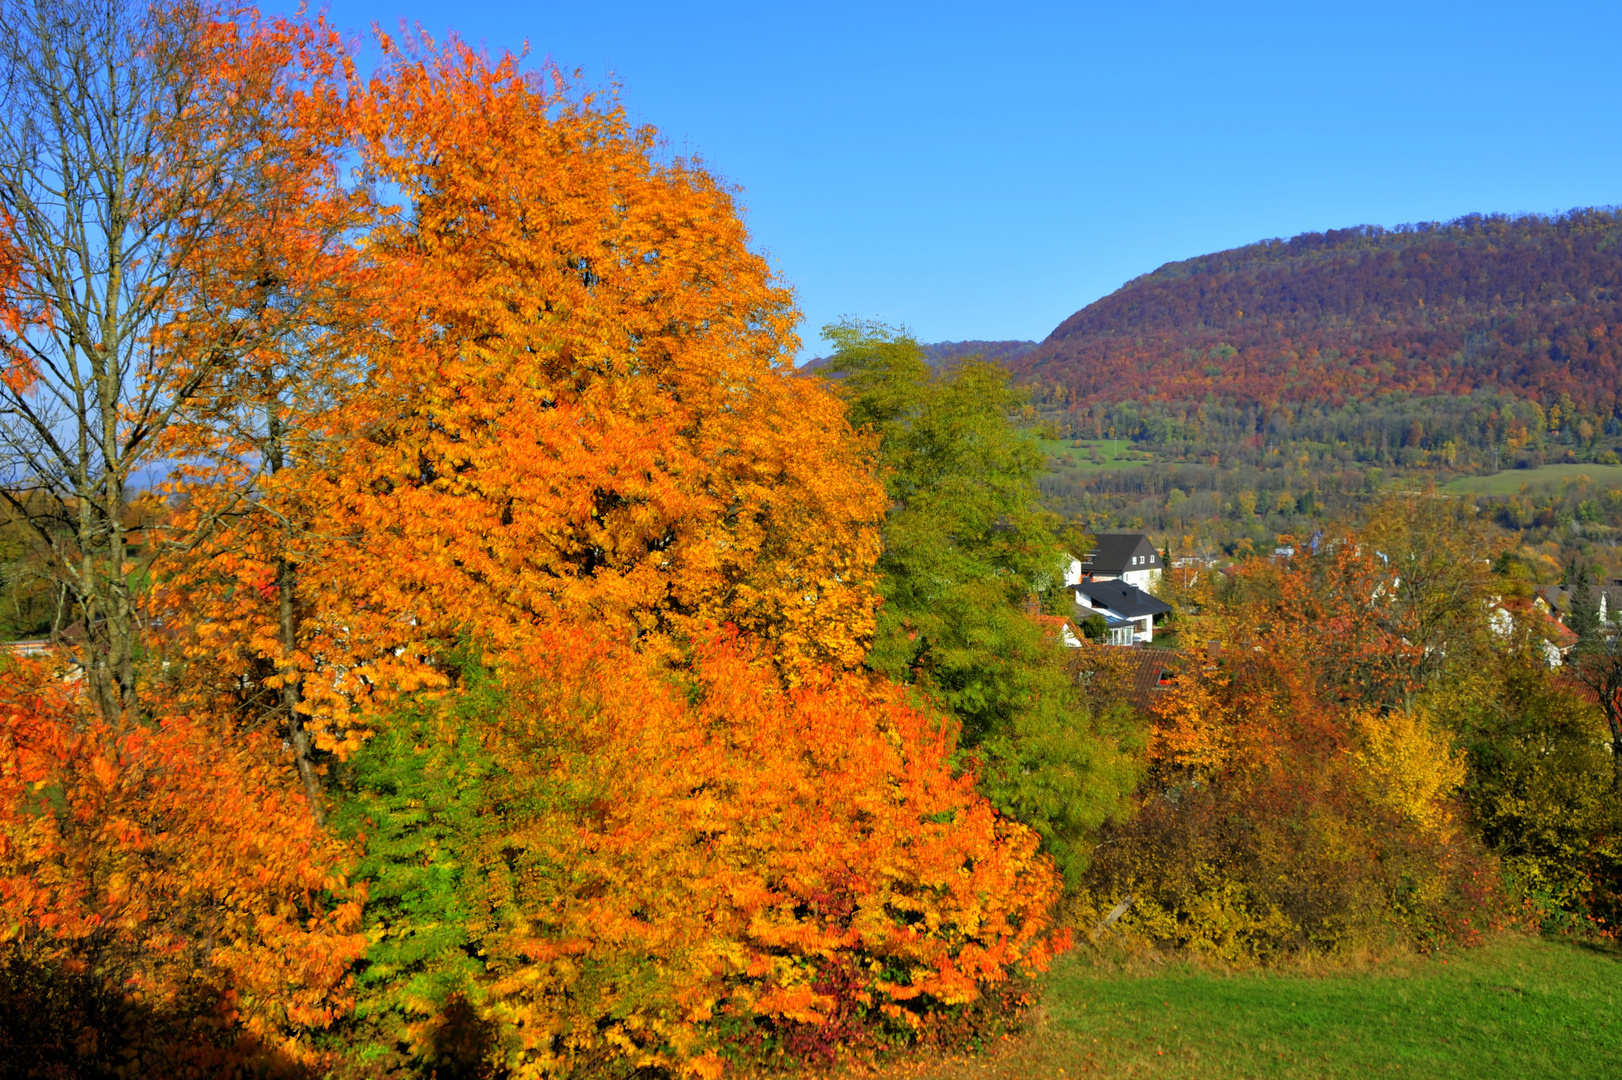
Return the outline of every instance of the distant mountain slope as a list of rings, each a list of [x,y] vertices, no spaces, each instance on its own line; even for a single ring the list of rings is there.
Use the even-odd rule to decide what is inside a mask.
[[[1012,365],[1038,348],[1038,343],[1033,341],[993,341],[967,340],[969,341],[943,342],[924,345],[925,358],[933,366],[938,367],[948,362],[974,357],[1007,365]]]
[[[1039,399],[1062,406],[1097,401],[1198,401],[1206,398],[1267,405],[1290,401],[1338,405],[1393,390],[1429,395],[1495,388],[1550,402],[1567,393],[1582,412],[1614,415],[1622,404],[1622,213],[1587,209],[1556,217],[1467,217],[1451,222],[1388,229],[1361,227],[1274,240],[1166,265],[1072,315],[1032,352],[1012,359],[1011,368],[1039,386]]]
[[[938,368],[953,361],[976,357],[1006,365],[1013,365],[1037,348],[1037,343],[1029,340],[1011,341],[992,341],[970,340],[964,341],[929,343],[923,346],[926,361],[932,366]],[[827,357],[816,357],[799,366],[798,371],[803,374],[815,373],[828,363]]]

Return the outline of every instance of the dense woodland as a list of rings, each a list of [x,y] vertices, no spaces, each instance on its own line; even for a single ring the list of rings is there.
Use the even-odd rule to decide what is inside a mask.
[[[1576,406],[1566,417],[1572,425],[1612,416],[1622,401],[1622,373],[1613,332],[1622,313],[1622,277],[1615,249],[1622,237],[1622,217],[1611,211],[1587,210],[1556,217],[1473,217],[1389,230],[1367,226],[1266,242],[1165,266],[1132,282],[1063,322],[1019,367],[1068,407],[1120,399],[1126,387],[1146,401],[1200,402],[1212,397],[1273,409],[1286,404],[1341,406],[1398,392],[1414,397],[1498,390],[1553,403],[1568,394]]]
[[[0,338],[8,626],[50,644],[0,664],[0,1072],[36,1077],[629,1078],[797,1074],[935,1050],[970,1051],[1020,1027],[1055,956],[1102,939],[1244,967],[1294,958],[1459,950],[1504,930],[1614,938],[1622,908],[1622,647],[1595,616],[1587,568],[1572,575],[1574,646],[1557,666],[1531,595],[1543,569],[1532,530],[1615,529],[1615,498],[1580,484],[1478,513],[1468,500],[1386,490],[1369,469],[1329,471],[1255,442],[1256,459],[1147,450],[1148,409],[1113,403],[1139,457],[1067,494],[1053,465],[1083,439],[973,342],[947,354],[879,323],[829,325],[821,374],[796,373],[793,294],[754,250],[729,188],[556,69],[446,41],[377,37],[385,62],[368,76],[324,18],[204,5],[35,2],[0,9]],[[1235,547],[1225,572],[1165,580],[1179,653],[1145,692],[1133,649],[1064,646],[1057,626],[1076,614],[1059,575],[1112,505],[1183,528],[1226,518],[1240,528],[1315,528],[1291,558]],[[1519,449],[1596,452],[1574,407]],[[1481,397],[1482,414],[1530,424],[1530,398]],[[1258,405],[1212,406],[1211,431],[1242,433]]]
[[[1205,555],[1267,549],[1282,535],[1304,536],[1383,490],[1447,485],[1512,470],[1528,470],[1525,490],[1481,500],[1487,512],[1563,566],[1579,560],[1622,573],[1614,542],[1622,522],[1605,492],[1621,485],[1606,468],[1622,462],[1622,380],[1613,354],[1622,216],[1589,209],[1557,217],[1479,217],[1392,230],[1364,227],[1267,242],[1167,265],[1074,314],[1035,349],[1007,362],[1033,391],[1031,420],[1080,454],[1058,454],[1043,486],[1052,508],[1068,516],[1148,528]],[[1139,468],[1102,470],[1086,467],[1093,450],[1110,440],[1130,440]],[[1585,482],[1575,475],[1548,484],[1535,469],[1558,464],[1598,466]]]

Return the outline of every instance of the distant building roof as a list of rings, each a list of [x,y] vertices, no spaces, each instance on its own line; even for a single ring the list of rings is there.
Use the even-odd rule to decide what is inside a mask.
[[[1535,591],[1536,595],[1542,597],[1547,605],[1555,611],[1564,614],[1569,607],[1572,590],[1563,585],[1548,585],[1546,586],[1538,586]]]
[[[1181,654],[1172,650],[1139,647],[1129,650],[1133,663],[1133,696],[1140,709],[1146,710],[1156,696],[1171,684],[1184,660]]]
[[[1125,648],[1086,643],[1072,653],[1073,670],[1085,672],[1101,664],[1107,668],[1117,663],[1125,663],[1126,684],[1120,687],[1140,711],[1148,711],[1157,697],[1172,685],[1178,673],[1191,660],[1185,654],[1172,650],[1140,646]]]
[[[1554,613],[1539,608],[1535,599],[1507,598],[1496,602],[1495,607],[1514,618],[1530,616],[1528,624],[1535,633],[1563,652],[1573,647],[1579,640],[1578,635],[1556,617]]]
[[[1093,606],[1106,608],[1122,618],[1129,619],[1168,613],[1173,609],[1169,605],[1137,587],[1118,581],[1084,581],[1068,587],[1086,597]]]
[[[1081,559],[1083,572],[1119,575],[1130,571],[1162,568],[1163,564],[1158,553],[1146,534],[1135,532],[1107,532],[1096,534],[1095,548]],[[1132,557],[1138,557],[1143,561],[1133,564]]]
[[[1070,619],[1063,616],[1042,614],[1038,613],[1031,616],[1049,635],[1059,638],[1062,643],[1067,644],[1080,641],[1080,636],[1075,630]]]

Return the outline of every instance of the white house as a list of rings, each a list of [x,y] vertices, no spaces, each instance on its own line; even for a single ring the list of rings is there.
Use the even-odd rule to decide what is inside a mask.
[[[1071,586],[1085,580],[1098,581],[1120,581],[1144,590],[1152,590],[1158,587],[1165,565],[1146,534],[1131,532],[1104,532],[1096,535],[1095,547],[1079,559],[1070,557],[1064,584]]]
[[[1122,580],[1083,580],[1066,586],[1073,592],[1076,604],[1075,619],[1079,624],[1093,614],[1103,618],[1107,629],[1105,642],[1116,645],[1150,644],[1153,640],[1154,618],[1172,611],[1170,606],[1137,586]]]
[[[1535,640],[1535,647],[1548,667],[1560,667],[1565,657],[1577,643],[1578,636],[1555,617],[1549,605],[1541,595],[1529,600],[1514,598],[1508,600],[1495,596],[1488,603],[1487,626],[1497,637],[1507,639],[1515,632],[1518,623],[1524,619]]]

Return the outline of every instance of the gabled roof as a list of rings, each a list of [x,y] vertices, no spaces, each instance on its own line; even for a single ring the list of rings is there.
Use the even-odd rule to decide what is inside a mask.
[[[1134,532],[1107,532],[1096,534],[1096,546],[1081,560],[1084,572],[1111,574],[1121,574],[1131,571],[1163,568],[1162,560],[1146,534]],[[1131,560],[1135,556],[1144,557],[1144,561],[1134,565]]]
[[[1061,638],[1067,633],[1074,637],[1080,638],[1074,628],[1071,620],[1063,616],[1042,614],[1038,613],[1030,617],[1041,626],[1047,634]]]
[[[1133,667],[1133,698],[1139,708],[1146,711],[1158,694],[1164,691],[1175,679],[1185,660],[1181,654],[1171,650],[1140,647],[1130,650]]]
[[[1119,616],[1129,619],[1166,613],[1172,610],[1169,605],[1135,586],[1118,581],[1084,581],[1068,587],[1084,597],[1095,607],[1107,608]]]

